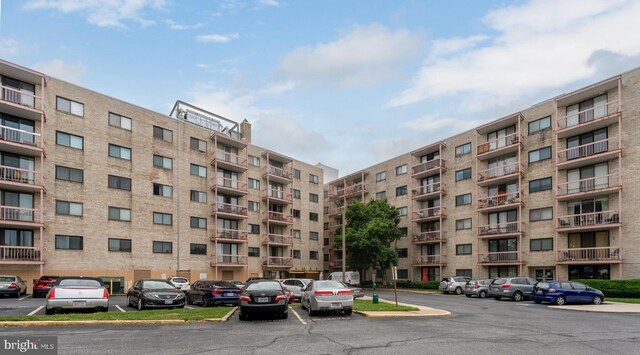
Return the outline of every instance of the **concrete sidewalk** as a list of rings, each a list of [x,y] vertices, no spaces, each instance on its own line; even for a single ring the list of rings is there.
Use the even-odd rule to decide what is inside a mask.
[[[404,303],[398,302],[398,305],[412,307],[419,309],[415,311],[353,311],[355,312],[369,318],[376,318],[399,317],[422,317],[445,316],[451,315],[451,313],[445,310],[411,304]],[[380,302],[395,304],[395,301],[386,300],[386,299],[379,298]],[[372,300],[372,297],[366,296],[360,299],[367,300]]]
[[[625,303],[619,302],[614,302],[606,301],[599,305],[588,304],[574,305],[566,305],[560,306],[550,305],[549,308],[558,309],[578,311],[589,312],[621,313],[640,313],[640,304]]]

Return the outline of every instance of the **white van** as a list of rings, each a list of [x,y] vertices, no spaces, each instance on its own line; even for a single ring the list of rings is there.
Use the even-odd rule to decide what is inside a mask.
[[[355,286],[359,286],[360,284],[360,276],[359,272],[350,271],[346,271],[345,276],[346,280],[342,280],[342,272],[333,272],[329,275],[327,279],[330,280],[343,281],[351,285]]]

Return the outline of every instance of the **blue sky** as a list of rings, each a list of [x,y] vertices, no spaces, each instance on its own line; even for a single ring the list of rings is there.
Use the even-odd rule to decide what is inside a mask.
[[[138,0],[3,0],[0,27],[0,57],[117,98],[167,114],[177,98],[237,121],[247,118],[254,126],[253,143],[313,164],[320,162],[340,169],[343,175],[523,109],[540,101],[636,67],[640,66],[640,38],[635,24],[640,17],[640,1],[627,0],[453,1],[340,1],[236,0],[210,1]]]

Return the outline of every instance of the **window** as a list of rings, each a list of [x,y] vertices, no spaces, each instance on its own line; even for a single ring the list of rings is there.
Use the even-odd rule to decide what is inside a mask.
[[[327,262],[328,262],[330,258],[330,254],[324,254],[324,261]]]
[[[455,153],[456,157],[457,157],[472,153],[471,152],[471,142],[455,147]]]
[[[301,178],[301,171],[299,169],[295,169],[295,167],[292,171],[293,173],[293,177],[298,180],[302,179]]]
[[[79,250],[83,250],[83,236],[55,235],[55,249]]]
[[[317,203],[318,203],[319,199],[319,197],[318,195],[313,193],[309,193],[309,198],[310,202]]]
[[[66,181],[74,182],[83,183],[83,169],[78,169],[61,166],[56,166],[56,179]]]
[[[552,117],[548,116],[547,117],[541,118],[537,120],[529,122],[528,127],[529,135],[548,129],[551,127],[551,118]]]
[[[250,189],[260,190],[260,180],[249,178],[248,181],[248,185]]]
[[[402,248],[404,249],[396,249],[396,251],[399,259],[400,258],[407,258],[408,256],[408,249],[406,248]]]
[[[310,212],[309,213],[309,220],[312,221],[317,221],[319,220],[319,216],[318,213]]]
[[[301,217],[301,213],[300,210],[296,209],[292,209],[292,216],[295,218],[299,218]]]
[[[191,164],[190,167],[190,174],[194,176],[205,177],[207,177],[207,169],[206,167],[194,164]]]
[[[173,186],[172,188],[172,186],[153,183],[153,195],[165,197],[172,197]]]
[[[65,201],[60,201],[56,200],[56,214],[59,215],[82,216],[83,216],[83,203],[77,203]]]
[[[195,190],[191,190],[190,193],[190,197],[191,201],[196,202],[202,203],[206,203],[207,199],[207,195],[206,192],[203,192]]]
[[[164,253],[171,254],[172,252],[172,242],[153,241],[153,253]]]
[[[190,254],[193,255],[206,255],[207,253],[207,246],[206,244],[202,244],[190,243]]]
[[[375,179],[376,182],[385,181],[386,179],[386,171],[384,171],[376,174]]]
[[[546,178],[535,180],[531,180],[529,183],[529,193],[533,193],[552,189],[552,180],[551,176]]]
[[[406,207],[402,207],[397,209],[399,216],[407,216],[408,214],[408,208]]]
[[[541,269],[535,269],[535,277],[537,281],[544,281],[553,280],[554,278],[553,273],[554,275],[553,269],[551,268],[543,268]]]
[[[68,113],[78,116],[83,117],[84,115],[84,105],[81,103],[60,97],[56,97],[56,106],[57,110]]]
[[[248,164],[250,165],[259,167],[260,165],[260,159],[261,158],[257,157],[251,155],[248,155]]]
[[[396,197],[398,196],[402,196],[407,194],[408,193],[408,189],[406,185],[395,188],[397,189],[396,190]]]
[[[297,229],[294,229],[293,232],[293,238],[297,239],[301,239],[301,231]]]
[[[260,234],[260,225],[256,224],[248,224],[248,233],[251,234]]]
[[[190,219],[190,228],[206,229],[207,227],[207,220],[206,218],[196,217],[191,216]]]
[[[402,280],[410,278],[408,276],[408,270],[406,269],[397,269],[397,278]]]
[[[550,147],[545,147],[537,150],[531,151],[529,153],[529,164],[531,164],[540,161],[551,159],[551,147],[549,146]]]
[[[258,247],[249,247],[248,250],[248,256],[251,257],[260,257],[260,248]]]
[[[471,168],[467,168],[462,170],[456,171],[455,178],[456,181],[459,181],[472,178],[471,177]]]
[[[313,241],[317,241],[319,240],[319,236],[318,232],[315,232],[311,231],[310,233],[309,231],[309,239]]]
[[[376,195],[376,200],[382,200],[386,199],[386,191],[380,191],[382,192],[377,192]]]
[[[108,241],[108,251],[123,252],[131,252],[131,239],[125,239],[109,238]]]
[[[408,236],[408,227],[399,227],[400,231],[401,237],[405,237]]]
[[[309,251],[309,259],[314,260],[318,260],[318,251]]]
[[[171,130],[165,129],[161,127],[155,126],[153,126],[153,136],[154,138],[161,139],[168,142],[172,142],[173,138],[173,133]]]
[[[207,142],[193,137],[191,137],[190,140],[190,147],[192,150],[196,150],[202,152],[206,152],[207,150]]]
[[[56,131],[56,144],[76,149],[83,150],[83,137],[63,132],[60,131]]]
[[[173,162],[172,158],[165,157],[157,155],[153,155],[153,165],[157,167],[169,170],[172,170]]]
[[[153,223],[155,224],[168,225],[172,225],[172,214],[156,212],[153,212]]]
[[[131,160],[131,149],[129,148],[118,146],[113,144],[109,144],[109,153],[108,153],[110,157],[113,157],[126,160]]]
[[[131,211],[130,209],[114,207],[109,207],[108,210],[108,220],[123,221],[131,221]]]
[[[471,195],[470,193],[468,194],[460,195],[456,196],[456,206],[468,205],[471,204]]]
[[[131,118],[130,118],[113,113],[109,112],[109,125],[112,126],[118,127],[127,130],[132,130],[132,122]]]
[[[323,245],[325,246],[329,246],[330,240],[329,238],[324,238],[323,241]]]
[[[131,191],[131,179],[129,178],[121,177],[110,175],[108,175],[108,186],[109,188],[118,189],[129,191]]]
[[[552,207],[546,207],[548,208],[533,209],[528,212],[530,212],[530,216],[529,218],[530,222],[546,220],[551,220],[553,217],[553,211]]]
[[[318,176],[313,174],[309,174],[309,182],[315,184],[319,184],[319,178]]]
[[[260,203],[255,201],[248,201],[248,210],[250,211],[259,212],[260,210]]]
[[[539,239],[531,239],[530,242],[530,250],[531,252],[542,251],[549,251],[553,250],[553,238],[541,238]]]
[[[456,230],[462,230],[471,229],[472,227],[472,219],[470,218],[466,218],[468,219],[462,219],[456,220]]]
[[[297,199],[300,199],[301,197],[301,191],[297,189],[293,189],[293,197]]]
[[[407,172],[407,165],[405,164],[400,166],[399,166],[395,168],[396,176],[406,174]]]
[[[470,244],[457,244],[456,247],[456,255],[471,255],[472,253],[472,244],[468,243]]]
[[[301,251],[299,250],[295,250],[294,248],[292,255],[294,259],[301,259]]]
[[[456,269],[456,271],[455,275],[462,277],[465,277],[472,278],[472,269]]]

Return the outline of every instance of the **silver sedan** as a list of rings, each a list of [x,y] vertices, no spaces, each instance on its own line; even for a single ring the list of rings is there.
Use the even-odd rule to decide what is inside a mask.
[[[302,295],[301,302],[301,306],[307,309],[310,316],[314,316],[316,312],[321,311],[334,310],[343,311],[345,315],[351,315],[353,307],[353,293],[351,289],[347,287],[341,282],[329,280],[311,281],[305,289]]]

